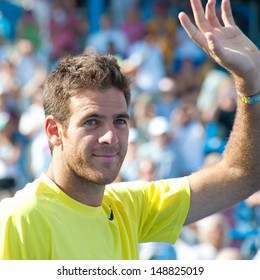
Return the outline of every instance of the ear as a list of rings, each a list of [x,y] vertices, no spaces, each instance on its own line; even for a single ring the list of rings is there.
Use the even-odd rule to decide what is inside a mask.
[[[62,143],[62,131],[61,124],[51,115],[50,115],[46,117],[45,122],[45,131],[49,141],[53,146],[60,146]]]

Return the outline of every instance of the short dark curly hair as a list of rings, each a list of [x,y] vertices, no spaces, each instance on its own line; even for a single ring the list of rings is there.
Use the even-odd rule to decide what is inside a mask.
[[[130,103],[130,79],[122,73],[115,57],[111,55],[104,55],[93,53],[89,54],[83,54],[75,56],[69,56],[61,60],[56,69],[52,71],[46,80],[44,88],[43,101],[45,116],[52,115],[61,123],[66,123],[70,116],[70,98],[78,94],[84,89],[104,90],[113,87],[123,92],[128,107]]]

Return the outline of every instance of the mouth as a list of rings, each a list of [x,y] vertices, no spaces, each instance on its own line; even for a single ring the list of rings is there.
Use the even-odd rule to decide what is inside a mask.
[[[118,155],[117,153],[112,153],[114,154],[94,154],[94,157],[100,160],[107,162],[111,162],[115,161]]]

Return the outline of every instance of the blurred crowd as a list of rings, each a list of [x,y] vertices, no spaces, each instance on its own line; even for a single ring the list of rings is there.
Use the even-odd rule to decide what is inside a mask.
[[[19,1],[0,1],[0,200],[13,194],[46,170],[50,161],[50,152],[44,129],[44,114],[42,106],[42,94],[44,82],[48,74],[63,56],[89,52],[108,53],[116,56],[123,72],[130,76],[132,81],[132,101],[129,109],[130,115],[130,130],[128,151],[117,181],[143,180],[148,181],[187,175],[220,160],[233,124],[236,108],[236,93],[233,81],[226,71],[210,60],[199,47],[190,40],[178,22],[178,13],[183,10],[190,14],[189,1],[173,0],[132,0],[122,1],[116,0],[104,1],[96,29],[93,21],[86,11],[93,11],[94,1],[56,0],[32,0],[23,2],[28,5],[19,5]],[[184,227],[178,242],[174,245],[162,243],[140,244],[140,259],[260,259],[260,192],[248,199],[223,212],[211,216],[191,225]],[[252,6],[256,12],[255,1],[232,1],[236,23],[249,35],[251,25],[249,17]]]

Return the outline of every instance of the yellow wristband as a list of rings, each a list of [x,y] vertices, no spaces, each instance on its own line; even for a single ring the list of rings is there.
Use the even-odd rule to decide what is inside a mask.
[[[247,104],[251,105],[256,103],[260,102],[260,93],[257,94],[253,96],[248,97],[242,96],[238,94],[239,99],[244,103]]]

